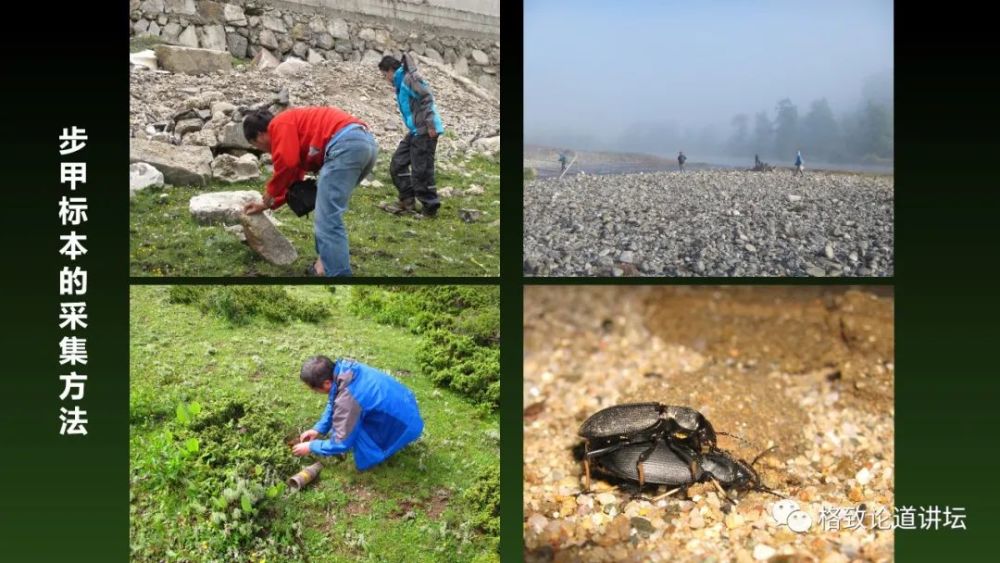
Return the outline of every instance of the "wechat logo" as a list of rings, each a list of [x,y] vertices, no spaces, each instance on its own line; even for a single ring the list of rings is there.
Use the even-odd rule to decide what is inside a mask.
[[[784,499],[775,503],[772,507],[771,514],[776,523],[780,526],[787,525],[790,530],[799,533],[803,533],[807,531],[812,527],[813,521],[811,516],[802,510],[796,501],[789,499]]]

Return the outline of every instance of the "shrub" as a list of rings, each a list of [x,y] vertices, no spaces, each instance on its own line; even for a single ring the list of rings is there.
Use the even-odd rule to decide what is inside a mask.
[[[499,403],[499,375],[500,307],[499,288],[483,286],[410,286],[388,287],[354,286],[349,307],[354,314],[388,325],[405,328],[422,337],[417,353],[417,360],[422,371],[437,385],[451,389],[467,397],[474,403],[488,410],[496,410]]]
[[[311,302],[289,294],[285,288],[274,286],[172,286],[168,293],[168,302],[195,305],[205,312],[214,314],[236,325],[243,325],[248,323],[255,317],[259,316],[271,321],[284,322],[299,320],[306,322],[319,322],[329,314],[325,304],[317,302]]]
[[[478,476],[475,484],[464,492],[464,500],[471,504],[475,511],[473,525],[489,535],[495,536],[499,535],[500,509],[500,470],[499,463],[488,467]]]

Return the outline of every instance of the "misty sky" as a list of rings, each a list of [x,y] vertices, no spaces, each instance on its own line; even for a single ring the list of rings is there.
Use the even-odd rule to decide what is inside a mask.
[[[650,1],[524,0],[524,103],[526,143],[551,141],[552,131],[618,138],[627,125],[641,121],[675,122],[681,128],[715,125],[722,135],[729,135],[732,115],[767,110],[772,119],[777,100],[789,96],[803,115],[813,100],[826,96],[836,114],[853,109],[860,102],[863,80],[870,75],[891,73],[893,66],[893,26],[892,1],[870,0],[829,2],[743,1]]]

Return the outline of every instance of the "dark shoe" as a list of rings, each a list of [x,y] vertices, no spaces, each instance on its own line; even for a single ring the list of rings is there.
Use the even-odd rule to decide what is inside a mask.
[[[383,202],[378,206],[384,211],[398,215],[408,213],[412,213],[416,211],[415,204],[415,200],[411,197],[406,199],[400,200],[394,203]]]
[[[421,211],[422,215],[429,218],[433,218],[437,216],[441,204],[437,203],[432,205],[426,205],[422,206]]]

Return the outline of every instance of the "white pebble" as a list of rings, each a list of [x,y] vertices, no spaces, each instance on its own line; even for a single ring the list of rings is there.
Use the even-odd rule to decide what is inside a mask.
[[[616,498],[614,494],[610,493],[602,493],[598,495],[597,494],[596,499],[600,504],[605,505],[612,504],[616,502]]]
[[[867,485],[871,480],[873,476],[870,471],[866,468],[862,468],[856,475],[855,477],[858,483],[863,486]]]
[[[769,559],[776,554],[776,549],[770,546],[763,544],[758,544],[753,551],[753,556],[755,560],[763,561]]]

